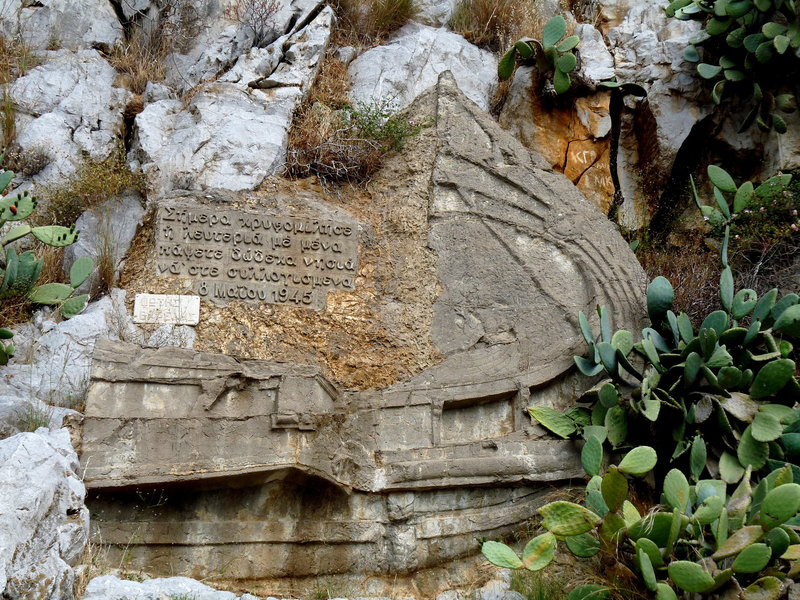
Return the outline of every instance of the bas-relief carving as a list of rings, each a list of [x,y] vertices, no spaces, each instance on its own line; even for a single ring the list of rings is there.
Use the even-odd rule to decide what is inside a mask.
[[[618,326],[636,327],[642,314],[639,296],[644,277],[634,257],[610,224],[563,177],[552,172],[464,98],[447,77],[417,103],[422,116],[434,116],[436,155],[425,176],[431,183],[427,242],[439,258],[435,269],[442,290],[434,303],[430,335],[443,354],[442,362],[385,389],[356,391],[339,387],[314,366],[234,359],[228,356],[171,349],[149,350],[105,342],[96,348],[83,432],[82,458],[97,527],[107,541],[124,548],[136,568],[205,576],[224,571],[230,579],[266,579],[342,573],[404,573],[476,552],[475,537],[505,535],[531,515],[549,490],[545,484],[581,475],[580,462],[571,442],[554,440],[531,422],[525,410],[529,404],[569,402],[570,391],[588,385],[568,369],[583,343],[575,318],[579,309],[590,315],[596,304],[613,304]],[[151,503],[136,500],[141,493],[155,495]]]

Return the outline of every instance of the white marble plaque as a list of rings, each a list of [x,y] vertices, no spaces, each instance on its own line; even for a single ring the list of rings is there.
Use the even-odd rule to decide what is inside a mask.
[[[135,298],[133,319],[135,323],[151,323],[185,325],[197,325],[199,321],[199,311],[200,297],[191,295],[136,294]]]

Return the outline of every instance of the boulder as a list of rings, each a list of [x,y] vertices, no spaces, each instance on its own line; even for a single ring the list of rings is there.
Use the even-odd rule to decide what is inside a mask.
[[[114,85],[118,73],[96,50],[88,49],[74,53],[64,50],[46,53],[44,63],[15,81],[9,90],[17,109],[17,142],[23,151],[39,151],[45,153],[49,163],[29,180],[21,179],[19,189],[25,189],[32,184],[46,186],[61,183],[75,173],[77,167],[87,154],[93,160],[101,161],[109,158],[116,149],[123,126],[123,112],[131,93]]]
[[[34,433],[22,433],[0,441],[0,595],[6,598],[35,598],[45,600],[69,600],[73,599],[74,567],[82,556],[89,532],[89,512],[84,504],[85,488],[80,476],[78,459],[71,445],[69,433],[64,429],[52,432],[40,429]]]
[[[59,48],[74,50],[93,48],[100,48],[107,52],[123,39],[123,29],[109,0],[40,0],[33,2],[22,0],[4,0],[0,5],[0,29],[6,38],[19,37],[32,48],[40,50]]]
[[[233,190],[254,189],[270,174],[279,171],[284,164],[289,130],[294,109],[308,92],[328,43],[333,19],[333,11],[327,6],[311,23],[294,35],[279,40],[266,49],[255,49],[240,58],[234,68],[219,81],[205,85],[185,107],[181,101],[167,99],[147,104],[136,120],[136,137],[131,157],[137,160],[156,190],[219,188]]]
[[[95,268],[87,281],[79,287],[77,293],[86,293],[96,288],[100,275],[97,267],[112,271],[103,276],[111,279],[105,283],[111,286],[121,270],[122,261],[130,246],[145,213],[141,197],[136,193],[130,191],[119,197],[111,198],[83,213],[76,222],[75,227],[81,234],[77,242],[64,249],[63,271],[67,277],[72,264],[79,258],[86,256],[94,260]]]
[[[445,71],[450,71],[466,96],[484,110],[488,111],[490,101],[496,87],[497,75],[497,58],[490,52],[479,49],[468,42],[461,36],[445,30],[412,23],[401,28],[387,44],[368,50],[353,61],[349,67],[352,82],[350,95],[353,100],[368,103],[384,100],[401,109],[411,103],[416,97],[436,83],[438,76]]]
[[[581,61],[580,73],[584,79],[594,85],[600,82],[612,79],[615,75],[614,58],[609,51],[602,35],[592,24],[584,23],[576,26],[574,32],[581,40],[578,49]]]

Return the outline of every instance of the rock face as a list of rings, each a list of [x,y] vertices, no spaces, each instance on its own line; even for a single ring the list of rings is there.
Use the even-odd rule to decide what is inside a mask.
[[[0,595],[9,598],[39,598],[45,600],[71,599],[74,576],[72,568],[81,557],[88,537],[89,525],[89,513],[84,505],[85,489],[79,475],[78,459],[71,445],[68,432],[64,429],[49,433],[42,429],[34,433],[22,433],[0,442]]]
[[[14,82],[9,91],[17,108],[17,142],[23,151],[40,152],[47,156],[47,165],[32,177],[31,183],[45,186],[63,182],[73,174],[85,154],[98,162],[107,159],[115,151],[123,124],[123,111],[130,97],[129,91],[113,86],[118,72],[95,50],[83,50],[76,53],[62,50],[45,54],[45,62]]]
[[[454,33],[417,24],[409,24],[400,29],[389,44],[374,48],[364,53],[351,63],[349,69],[352,81],[350,95],[353,100],[368,103],[383,100],[392,102],[400,109],[408,105],[418,96],[436,82],[439,75],[445,71],[451,71],[464,95],[488,112],[489,102],[496,86],[497,61],[493,54],[471,45],[462,37]]]
[[[539,82],[535,68],[522,66],[517,68],[505,105],[499,119],[501,125],[528,147],[540,153],[554,169],[565,174],[603,214],[608,214],[612,204],[615,191],[610,168],[612,120],[609,111],[610,93],[601,91],[590,95],[565,100],[552,106],[546,106],[539,92]],[[596,76],[605,75],[599,69],[591,71]]]
[[[202,302],[195,346],[268,358],[275,351],[280,363],[177,349],[143,350],[138,346],[102,342],[95,351],[81,450],[97,530],[118,552],[127,551],[133,567],[201,576],[222,571],[232,580],[266,580],[337,574],[410,572],[475,552],[474,537],[504,535],[543,502],[545,483],[579,475],[581,466],[570,442],[552,440],[524,414],[530,402],[560,406],[572,390],[587,384],[571,374],[572,356],[583,344],[576,317],[579,309],[590,315],[596,303],[613,306],[618,325],[638,326],[643,275],[630,250],[606,219],[561,175],[523,147],[461,93],[447,73],[410,108],[413,118],[432,122],[373,182],[374,198],[363,206],[346,203],[334,210],[356,212],[360,253],[355,288],[329,292],[323,311],[270,304],[254,305],[231,300],[221,307]],[[130,288],[171,293],[186,289],[186,280],[156,274],[152,254]],[[228,195],[194,202],[244,204],[246,197]],[[393,372],[393,379],[359,379],[369,370]],[[271,223],[277,196],[262,205],[262,216]],[[303,194],[297,190],[282,210],[299,207]],[[189,215],[181,232],[193,237]],[[139,503],[131,488],[153,501]]]
[[[307,27],[288,37],[281,38],[266,49],[257,48],[242,56],[234,67],[221,80],[204,86],[185,107],[181,101],[166,99],[150,103],[136,119],[137,134],[131,158],[138,160],[156,190],[162,193],[174,189],[200,190],[214,188],[233,190],[252,189],[258,186],[266,176],[280,170],[284,164],[289,127],[295,107],[307,94],[328,43],[333,16],[332,10],[327,6]]]
[[[111,198],[80,216],[74,225],[81,233],[80,240],[64,249],[64,272],[68,275],[70,267],[78,258],[86,256],[92,259],[95,265],[111,271],[112,277],[108,283],[113,283],[120,270],[122,259],[129,248],[145,213],[141,199],[136,193],[132,192],[120,197]],[[86,293],[95,288],[100,275],[97,267],[87,281],[79,288],[77,293]]]
[[[1,0],[0,5],[0,28],[7,38],[21,37],[29,46],[44,51],[49,45],[72,50],[92,48],[101,48],[109,52],[123,37],[123,29],[109,0],[40,0],[33,2],[22,0]]]
[[[183,577],[174,577],[148,580],[141,582],[122,580],[112,576],[101,576],[90,581],[82,600],[161,600],[165,598],[185,597],[195,600],[258,600],[248,593],[240,596],[230,592],[216,590],[195,580]]]

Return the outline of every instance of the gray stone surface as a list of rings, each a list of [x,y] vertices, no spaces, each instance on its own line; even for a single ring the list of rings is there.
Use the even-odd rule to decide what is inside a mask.
[[[390,210],[406,216],[380,240],[386,263],[403,272],[392,284],[417,286],[408,301],[440,355],[425,367],[389,385],[348,389],[336,383],[320,365],[238,359],[226,355],[175,349],[143,350],[138,346],[102,341],[95,348],[81,448],[86,484],[93,492],[94,525],[115,553],[126,552],[132,567],[155,573],[190,573],[198,577],[223,571],[232,579],[298,578],[334,574],[412,572],[476,552],[474,537],[503,535],[528,518],[548,494],[548,484],[581,474],[580,463],[571,442],[552,439],[524,413],[529,402],[561,406],[581,384],[571,373],[573,355],[584,347],[576,316],[579,310],[591,315],[597,303],[613,306],[618,327],[639,327],[644,274],[622,238],[564,177],[551,171],[461,93],[451,75],[446,74],[410,110],[411,117],[432,123],[372,184],[381,191],[372,211],[389,201]],[[300,309],[274,312],[273,330],[281,314],[294,314],[293,335],[310,337],[314,348],[322,327],[351,303],[370,302],[371,323],[390,322],[404,310],[397,288],[374,294],[366,287],[338,292],[335,302],[306,322]],[[233,317],[252,346],[258,327],[247,323],[249,309]],[[229,322],[224,311],[204,313],[215,320],[216,336]],[[363,229],[361,251],[367,252],[373,232]],[[381,353],[403,341],[388,337]],[[418,201],[423,209],[404,213]],[[120,510],[136,503],[137,511]]]
[[[650,196],[657,196],[669,178],[678,152],[695,125],[712,111],[712,103],[696,101],[705,92],[693,64],[684,60],[682,54],[690,39],[702,25],[697,21],[682,21],[668,18],[659,6],[640,4],[631,8],[620,25],[608,31],[607,40],[614,56],[617,81],[631,81],[644,85],[648,91],[647,100],[637,101],[627,96],[625,105],[630,109],[622,115],[619,146],[617,158],[619,179],[623,202],[620,208],[620,221],[623,226],[633,229],[647,225],[652,207],[648,206],[643,190],[645,176]]]
[[[585,23],[575,26],[574,33],[580,37],[579,51],[581,60],[581,66],[580,73],[589,81],[596,85],[598,82],[612,79],[615,75],[614,58],[609,51],[601,33],[592,24]]]
[[[137,193],[129,191],[118,197],[110,198],[101,204],[83,213],[76,222],[76,229],[80,231],[80,236],[77,242],[65,248],[63,264],[64,273],[68,275],[70,267],[78,258],[86,256],[92,259],[96,267],[103,261],[110,261],[110,267],[113,271],[113,284],[121,270],[123,258],[127,252],[145,213],[141,198]],[[100,275],[95,267],[89,278],[78,289],[78,293],[86,293],[96,288]]]
[[[19,36],[35,49],[43,50],[50,47],[62,48],[71,50],[93,48],[102,48],[109,52],[123,37],[123,29],[110,2],[106,0],[40,0],[33,2],[22,0],[0,0],[0,29],[7,38]]]
[[[84,504],[85,488],[79,476],[79,465],[67,431],[62,429],[52,433],[40,428],[36,433],[22,433],[0,441],[0,595],[7,598],[35,598],[45,600],[71,599],[74,574],[72,568],[80,559],[88,537],[89,525],[89,513]]]
[[[146,580],[142,582],[123,580],[113,576],[102,576],[91,579],[82,600],[167,600],[178,596],[195,600],[258,600],[258,598],[249,594],[238,595],[227,591],[219,591],[190,578],[180,577],[159,578]]]
[[[10,94],[17,108],[16,122],[18,143],[22,150],[41,150],[49,157],[48,165],[28,181],[21,179],[19,189],[26,189],[30,183],[43,186],[61,183],[75,173],[77,167],[86,155],[97,161],[106,160],[116,150],[123,123],[123,112],[131,92],[114,86],[118,73],[97,51],[89,49],[74,53],[63,50],[45,53],[44,63],[30,70],[27,75],[16,80],[10,88]]]
[[[497,74],[497,59],[492,53],[477,48],[455,33],[418,24],[409,24],[400,29],[388,44],[371,49],[361,55],[350,64],[349,70],[352,82],[349,94],[353,100],[368,103],[384,100],[394,104],[400,109],[408,105],[418,96],[436,83],[438,76],[445,71],[451,71],[459,87],[467,97],[483,109],[488,110],[489,102],[496,86]]]
[[[456,0],[419,0],[415,3],[419,11],[415,19],[424,24],[436,27],[440,27],[446,25],[450,19],[457,3]]]
[[[187,107],[179,100],[165,99],[148,104],[136,120],[136,137],[130,158],[138,162],[157,191],[162,192],[174,189],[200,190],[210,188],[234,190],[253,189],[268,175],[280,170],[285,160],[288,131],[294,109],[308,92],[329,39],[333,15],[331,8],[324,8],[307,27],[265,49],[255,49],[245,56],[219,81],[208,84],[195,94]]]

